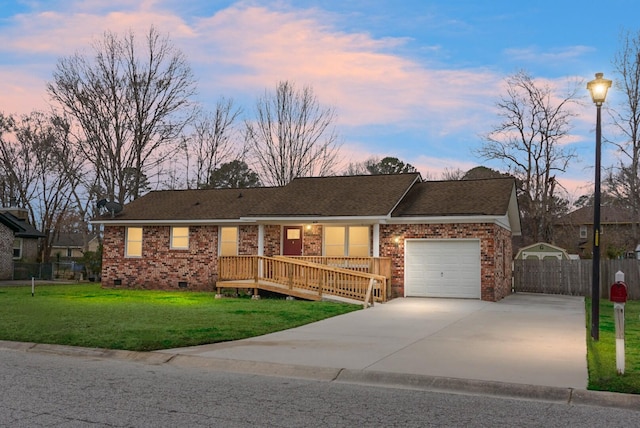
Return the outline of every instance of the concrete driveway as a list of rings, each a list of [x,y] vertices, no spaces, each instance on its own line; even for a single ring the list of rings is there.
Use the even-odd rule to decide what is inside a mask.
[[[584,299],[580,297],[528,294],[519,293],[509,296],[498,303],[461,299],[399,298],[366,310],[357,311],[293,329],[239,341],[160,351],[172,354],[319,367],[434,376],[568,388],[587,389],[586,336]]]

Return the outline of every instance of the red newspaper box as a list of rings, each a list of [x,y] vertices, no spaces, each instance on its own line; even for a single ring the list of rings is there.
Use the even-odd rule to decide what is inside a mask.
[[[627,285],[623,282],[616,282],[611,285],[610,292],[610,301],[617,303],[625,303],[627,300]]]

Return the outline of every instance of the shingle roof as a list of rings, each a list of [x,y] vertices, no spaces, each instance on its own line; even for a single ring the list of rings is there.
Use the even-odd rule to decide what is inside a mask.
[[[602,205],[600,209],[601,223],[605,224],[626,223],[630,224],[630,223],[634,222],[633,217],[632,210],[628,208],[606,205]],[[556,224],[563,225],[584,225],[593,224],[593,206],[584,206],[560,218],[556,222]],[[640,219],[636,219],[635,222],[640,222]]]
[[[63,233],[65,232],[57,234],[56,238],[52,244],[52,247],[59,247],[68,248],[70,247],[81,248],[85,246],[85,237],[80,233]],[[87,243],[92,240],[97,236],[94,234],[89,234],[86,238]]]
[[[185,190],[171,190],[151,192],[125,206],[122,212],[115,215],[114,221],[190,221],[231,220],[245,218],[322,217],[387,217],[478,215],[504,215],[508,212],[514,181],[510,178],[456,181],[421,182],[419,173],[412,174],[345,176],[298,178],[282,187],[235,189]],[[111,221],[111,214],[104,214],[98,220]]]
[[[168,190],[160,191],[153,191],[126,205],[123,210],[114,217],[120,220],[206,220],[217,219],[224,220],[237,219],[252,212],[260,211],[259,206],[269,202],[279,192],[284,188],[249,188],[245,189]],[[104,220],[110,220],[110,213],[99,217]]]
[[[260,206],[261,211],[253,214],[264,216],[317,216],[321,217],[342,216],[388,216],[414,182],[419,181],[420,177],[418,173],[410,174],[346,176],[319,177],[294,179],[267,205]]]
[[[4,224],[11,229],[14,233],[16,237],[29,238],[40,238],[45,236],[44,234],[35,229],[32,225],[8,212],[0,212],[0,223]]]
[[[490,179],[423,182],[416,184],[393,213],[393,217],[424,216],[444,216],[495,215],[505,215],[509,208],[510,200],[514,184],[513,178],[496,178]]]

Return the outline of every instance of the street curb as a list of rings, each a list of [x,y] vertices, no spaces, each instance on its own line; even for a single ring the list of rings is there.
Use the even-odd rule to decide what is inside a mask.
[[[310,380],[325,381],[330,382],[336,379],[340,373],[342,369],[283,364],[277,363],[226,359],[205,357],[180,354],[172,354],[173,358],[167,363],[179,366],[193,368],[204,368],[212,370],[245,374],[264,375],[268,376],[298,378]]]
[[[568,403],[571,396],[572,388],[563,388],[479,380],[397,373],[363,370],[343,370],[337,380],[341,382],[377,385],[383,384],[391,387],[410,388],[425,390],[433,390],[497,396]]]
[[[320,367],[206,357],[157,351],[153,352],[142,352],[21,342],[5,341],[0,340],[0,349],[85,358],[125,360],[155,365],[170,365],[189,368],[200,368],[217,371],[267,376],[295,378],[320,381],[367,385],[382,387],[481,395],[497,396],[507,398],[554,402],[573,405],[581,405],[620,408],[638,411],[640,407],[640,395],[566,388],[443,377],[363,370]]]

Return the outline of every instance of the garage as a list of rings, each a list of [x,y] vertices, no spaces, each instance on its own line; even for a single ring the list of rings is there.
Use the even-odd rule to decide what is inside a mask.
[[[419,239],[407,239],[405,243],[405,296],[410,297],[481,298],[480,250],[480,240],[449,239],[443,240]]]

